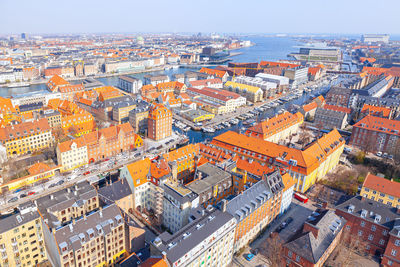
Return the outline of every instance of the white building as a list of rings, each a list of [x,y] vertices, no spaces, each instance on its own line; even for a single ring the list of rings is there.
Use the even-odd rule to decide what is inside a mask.
[[[264,73],[259,73],[254,76],[260,78],[263,80],[269,82],[277,83],[279,85],[289,85],[289,79],[288,77],[276,75]]]
[[[205,266],[215,266],[222,267],[231,266],[233,254],[234,238],[235,233],[236,221],[233,216],[226,212],[211,207],[206,210],[202,208],[194,209],[190,217],[191,222],[182,228],[176,233],[172,235],[167,232],[161,234],[151,243],[151,251],[163,255],[171,266],[178,267],[188,266],[192,267]]]
[[[389,41],[390,36],[387,34],[365,34],[361,36],[361,41],[365,43],[372,43],[379,42],[388,43]]]
[[[120,76],[118,79],[118,87],[123,90],[129,93],[135,94],[139,93],[139,89],[141,88],[143,84],[141,80],[132,77],[126,76]]]
[[[199,204],[199,197],[186,188],[176,185],[175,186],[169,183],[165,183],[164,186],[163,213],[163,225],[173,233],[177,232],[189,222],[189,215],[192,209],[197,208]]]
[[[56,92],[52,93],[47,91],[34,91],[36,92],[31,92],[19,95],[13,96],[11,99],[13,106],[17,106],[30,104],[37,103],[43,103],[44,106],[47,106],[50,99],[57,99],[55,98],[61,99],[61,94],[60,92]]]
[[[66,141],[58,144],[56,149],[57,159],[58,163],[61,167],[60,171],[62,172],[69,171],[84,165],[88,164],[88,156],[87,147],[82,138],[78,138],[78,139]]]

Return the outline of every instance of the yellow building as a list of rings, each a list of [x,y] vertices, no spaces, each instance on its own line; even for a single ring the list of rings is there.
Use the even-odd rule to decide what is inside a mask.
[[[42,119],[30,122],[24,122],[19,124],[13,125],[8,126],[0,129],[0,141],[2,145],[6,147],[7,157],[32,153],[41,149],[47,148],[52,142],[51,128],[46,118],[42,118]]]
[[[49,110],[45,110],[40,113],[41,116],[47,119],[50,126],[52,128],[60,127],[62,123],[61,114],[59,111],[50,109]]]
[[[400,183],[392,180],[386,179],[383,177],[373,175],[369,173],[368,174],[365,179],[361,190],[360,195],[364,197],[396,208],[400,208]]]
[[[206,111],[200,110],[189,110],[185,112],[182,112],[181,115],[185,118],[190,121],[197,122],[205,121],[206,120],[210,120],[214,118],[215,116],[215,114],[204,112]]]
[[[41,180],[50,178],[50,177],[54,176],[55,172],[58,168],[59,167],[56,167],[52,168],[47,165],[43,163],[39,162],[30,167],[28,170],[29,175],[23,177],[18,179],[13,180],[0,186],[0,193],[1,193],[18,189],[23,187],[37,182]]]
[[[301,192],[306,192],[318,179],[322,179],[327,173],[336,167],[339,162],[340,156],[343,152],[345,141],[335,128],[329,133],[316,140],[310,145],[304,149],[299,149],[262,140],[262,139],[251,137],[231,131],[226,132],[214,138],[210,144],[222,148],[258,162],[265,164],[265,163],[275,165],[286,169],[291,176],[296,180],[295,190]]]
[[[231,81],[227,81],[224,86],[225,89],[239,94],[243,96],[249,101],[255,103],[263,100],[263,92],[261,88],[254,86],[239,83]]]
[[[120,123],[124,120],[126,121],[129,120],[129,112],[134,109],[136,108],[136,104],[129,102],[123,102],[113,107],[113,115],[112,119],[117,122]]]
[[[26,203],[18,207],[18,212],[11,215],[2,217],[0,220],[0,250],[1,254],[0,261],[0,266],[34,266],[47,260],[47,255],[44,242],[44,237],[41,217],[36,208],[32,203]]]
[[[70,171],[74,169],[85,165],[89,163],[87,146],[83,138],[78,138],[76,139],[63,142],[57,144],[56,152],[57,156],[58,163],[61,167],[60,171],[63,172]]]

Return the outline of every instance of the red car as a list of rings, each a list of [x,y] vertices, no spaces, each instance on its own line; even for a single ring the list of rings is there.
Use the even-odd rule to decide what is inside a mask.
[[[31,191],[30,192],[29,191],[27,195],[29,195],[27,196],[33,195],[36,193],[32,191]]]
[[[87,171],[83,173],[83,175],[87,175],[90,174],[90,171]]]
[[[107,158],[103,160],[105,161],[103,162],[109,161],[109,159]]]

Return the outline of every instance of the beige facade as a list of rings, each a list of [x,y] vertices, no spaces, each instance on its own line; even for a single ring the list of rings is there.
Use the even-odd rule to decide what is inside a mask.
[[[0,266],[11,267],[34,266],[47,260],[47,255],[44,242],[43,235],[42,220],[35,206],[29,206],[22,208],[20,207],[18,212],[10,216],[4,218],[0,220],[0,250],[1,254],[0,261]]]

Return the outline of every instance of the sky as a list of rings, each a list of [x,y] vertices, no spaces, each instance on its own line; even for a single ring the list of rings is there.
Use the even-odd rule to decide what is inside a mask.
[[[0,34],[18,34],[24,32],[32,34],[49,33],[106,33],[167,32],[240,33],[327,33],[346,34],[379,33],[400,34],[400,17],[398,13],[400,6],[400,0],[245,0],[88,0],[0,0]]]

